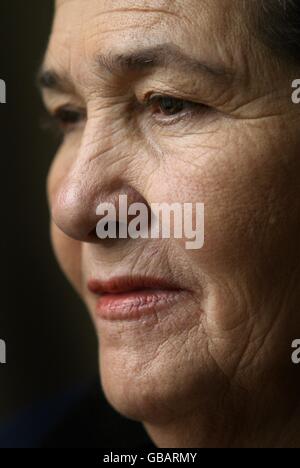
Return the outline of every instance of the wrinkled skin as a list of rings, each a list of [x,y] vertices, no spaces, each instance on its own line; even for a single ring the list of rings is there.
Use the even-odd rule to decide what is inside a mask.
[[[300,336],[299,257],[300,184],[300,107],[291,104],[291,82],[300,72],[285,63],[279,64],[258,40],[237,0],[87,0],[58,0],[52,33],[43,66],[67,78],[71,85],[65,91],[45,90],[42,95],[50,113],[65,105],[85,110],[88,116],[68,130],[52,164],[48,181],[53,245],[61,267],[88,307],[98,333],[101,376],[105,393],[111,404],[125,416],[143,422],[154,442],[161,447],[258,446],[298,445],[300,434],[297,427],[300,372],[291,362],[291,341]],[[110,201],[120,193],[130,193],[135,201],[158,202],[201,202],[205,204],[205,246],[200,250],[185,250],[182,239],[100,241],[90,236],[96,224],[95,206],[101,201]],[[153,320],[114,323],[97,319],[94,312],[96,299],[87,289],[87,279],[139,273],[172,279],[191,292],[185,302],[173,306],[171,313],[158,312]],[[97,65],[96,55],[117,54],[160,43],[173,43],[193,58],[230,70],[230,74],[213,76],[180,67],[175,63],[141,72],[112,74]],[[167,125],[141,101],[150,91],[198,103],[189,115]]]

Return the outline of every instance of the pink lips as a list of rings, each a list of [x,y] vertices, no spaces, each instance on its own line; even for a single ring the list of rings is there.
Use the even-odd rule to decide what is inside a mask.
[[[96,313],[99,318],[110,320],[123,320],[138,319],[142,317],[156,312],[165,308],[169,307],[177,301],[178,297],[183,291],[177,286],[162,279],[145,277],[117,277],[105,282],[94,280],[88,282],[88,290],[98,296],[96,308]]]

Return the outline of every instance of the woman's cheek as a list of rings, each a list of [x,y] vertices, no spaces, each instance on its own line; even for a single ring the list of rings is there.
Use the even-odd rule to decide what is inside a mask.
[[[214,135],[213,145],[211,141],[208,148],[201,147],[197,158],[195,154],[193,160],[199,164],[199,169],[194,167],[188,185],[191,191],[197,195],[205,206],[205,243],[204,252],[215,257],[216,255],[228,265],[244,254],[250,253],[254,241],[260,241],[260,228],[268,221],[270,205],[268,202],[270,191],[274,186],[275,176],[280,168],[279,156],[268,137],[268,129],[263,125],[258,129],[247,128],[240,122],[232,123],[230,130],[226,132],[221,130]],[[278,186],[274,197],[280,200],[280,192],[283,186]]]

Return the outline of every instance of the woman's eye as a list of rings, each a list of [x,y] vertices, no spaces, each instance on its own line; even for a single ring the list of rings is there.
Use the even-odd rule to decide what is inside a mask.
[[[85,119],[85,112],[81,110],[78,110],[74,108],[66,107],[61,107],[55,111],[54,116],[55,121],[57,122],[59,127],[63,132],[67,132],[72,130],[76,125]]]
[[[156,96],[151,99],[151,104],[156,112],[159,112],[166,115],[175,115],[183,111],[183,110],[185,106],[185,102],[182,100],[167,96],[163,97]]]
[[[153,114],[157,116],[166,117],[179,116],[188,112],[195,110],[199,107],[203,109],[206,106],[189,101],[183,100],[171,96],[155,95],[147,99],[147,107],[150,107]]]

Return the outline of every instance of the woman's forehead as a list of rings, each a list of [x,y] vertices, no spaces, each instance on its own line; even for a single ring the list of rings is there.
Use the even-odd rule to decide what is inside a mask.
[[[186,21],[191,26],[196,26],[199,20],[204,23],[214,20],[216,28],[215,33],[220,31],[219,28],[227,23],[233,12],[237,14],[243,9],[241,3],[237,0],[222,0],[222,2],[215,0],[113,0],[56,0],[56,14],[63,14],[71,15],[68,21],[78,15],[83,19],[92,19],[99,22],[104,19],[110,23],[117,21],[122,17],[131,16],[133,20],[135,16],[143,23],[149,15],[160,15],[159,20],[163,20],[164,14],[182,21]],[[237,17],[233,18],[236,22]]]
[[[236,36],[241,39],[242,27],[232,27],[233,22],[237,23],[241,12],[236,0],[211,1],[203,0],[114,0],[114,2],[103,0],[56,0],[56,12],[50,44],[50,48],[73,49],[73,57],[83,50],[89,54],[103,52],[106,56],[112,48],[116,51],[131,48],[137,49],[138,46],[146,47],[169,42],[186,49],[186,52],[194,52],[217,62],[224,55],[232,50],[232,55],[238,56]],[[236,15],[231,15],[234,9]]]

